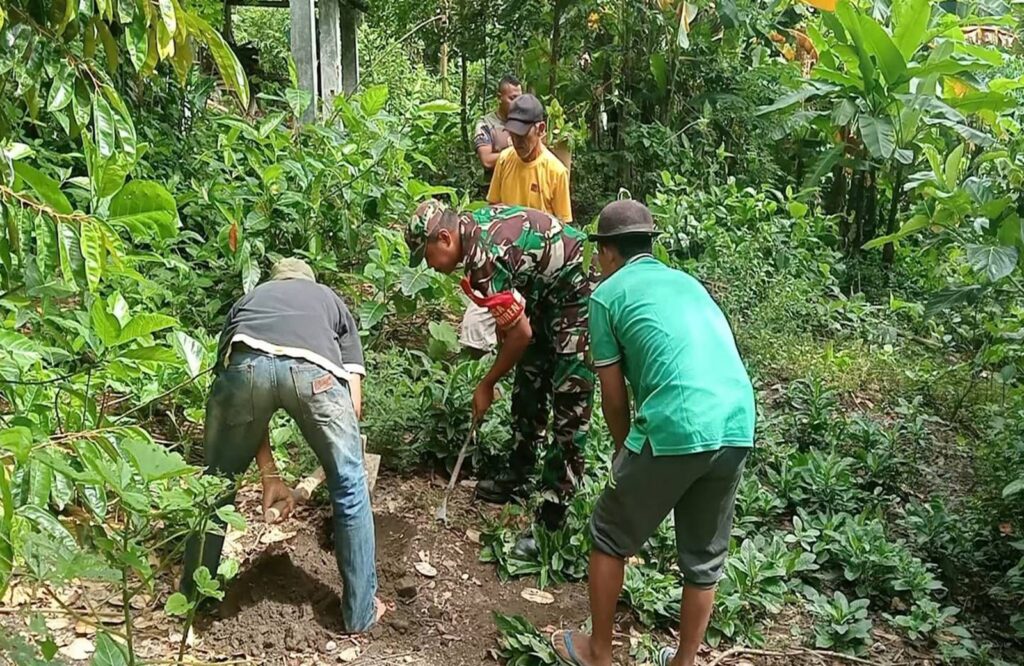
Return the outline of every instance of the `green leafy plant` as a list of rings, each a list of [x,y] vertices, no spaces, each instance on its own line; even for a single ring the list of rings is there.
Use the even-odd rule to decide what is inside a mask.
[[[499,632],[500,657],[511,666],[555,665],[559,663],[558,658],[547,637],[542,635],[527,619],[521,616],[508,616],[495,612],[493,616]]]
[[[853,654],[863,654],[872,641],[871,631],[872,623],[868,616],[869,601],[865,599],[848,600],[842,592],[837,591],[830,597],[823,595],[817,595],[812,598],[810,609],[818,619],[815,629],[815,645],[820,648],[834,649]]]

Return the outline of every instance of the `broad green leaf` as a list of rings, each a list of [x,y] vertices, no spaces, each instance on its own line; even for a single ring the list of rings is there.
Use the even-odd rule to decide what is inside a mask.
[[[58,182],[23,161],[14,162],[14,171],[32,190],[38,197],[41,202],[47,205],[59,214],[70,215],[74,212],[69,201],[60,189]]]
[[[1011,274],[1016,267],[1018,259],[1018,249],[1014,246],[968,244],[966,248],[968,264],[978,273],[985,275],[992,283]]]
[[[361,108],[364,114],[368,117],[372,117],[382,110],[388,98],[388,87],[384,84],[378,84],[371,87],[361,94],[359,102]]]
[[[179,592],[176,592],[169,596],[165,603],[164,611],[167,615],[181,617],[187,616],[192,607],[185,595]]]
[[[54,77],[47,103],[47,110],[52,112],[62,110],[70,104],[74,95],[74,75],[66,65],[62,64]]]
[[[296,117],[301,117],[312,102],[312,95],[308,91],[292,87],[286,89],[284,95],[289,107]],[[335,98],[337,100],[344,98],[340,95]]]
[[[925,307],[925,316],[930,317],[942,311],[958,305],[976,303],[985,290],[985,286],[977,285],[952,288],[943,290],[936,293],[930,298]]]
[[[650,66],[651,72],[658,86],[659,91],[666,92],[668,82],[667,65],[664,55],[656,52],[650,56]]]
[[[863,114],[858,117],[858,123],[862,140],[872,156],[879,159],[888,159],[892,157],[895,150],[895,129],[888,118]]]
[[[913,217],[901,226],[899,230],[893,234],[876,238],[865,243],[862,249],[873,249],[895,241],[899,240],[928,226],[931,222],[928,216],[920,214]]]
[[[248,108],[250,94],[248,81],[243,68],[234,53],[219,32],[213,29],[206,21],[192,13],[186,12],[184,17],[189,33],[195,35],[207,45],[226,86],[237,95],[242,107]]]
[[[102,157],[107,158],[114,154],[116,149],[117,127],[117,120],[111,106],[102,95],[93,95],[93,126],[97,150]]]
[[[1024,477],[1016,479],[1005,486],[1002,492],[1002,497],[1005,499],[1017,494],[1023,490],[1024,490]]]
[[[359,312],[360,314],[359,318],[360,326],[363,330],[371,330],[384,318],[387,313],[388,308],[386,303],[374,301],[364,301],[361,306]]]
[[[830,85],[815,84],[808,85],[795,91],[788,93],[769,105],[760,107],[756,111],[756,115],[762,115],[786,108],[807,100],[813,97],[824,95],[837,89],[837,87]]]
[[[177,24],[175,8],[171,0],[159,0],[158,4],[160,12],[160,16],[162,23],[166,29],[168,34],[172,35],[176,32]]]
[[[107,70],[112,74],[117,71],[120,64],[120,53],[117,43],[112,34],[108,25],[97,17],[94,17],[93,22],[96,27],[97,33],[103,46],[105,55]]]
[[[27,427],[23,426],[14,426],[0,430],[0,450],[9,451],[14,457],[19,464],[24,464],[27,460],[33,445],[33,438],[31,430]]]
[[[73,479],[61,472],[56,470],[52,470],[53,478],[53,482],[51,492],[51,500],[55,508],[59,511],[63,511],[71,502],[74,496],[74,490]]]
[[[142,180],[131,180],[111,200],[109,211],[109,222],[126,226],[133,234],[145,238],[158,237],[162,239],[170,239],[177,235],[180,223],[175,200],[164,186],[154,181]]]
[[[151,334],[164,329],[174,327],[178,325],[177,319],[166,315],[145,313],[135,315],[123,328],[117,339],[116,345],[123,344]]]
[[[457,113],[460,109],[459,105],[449,101],[441,99],[422,103],[419,108],[420,111],[426,113]]]
[[[865,46],[877,64],[889,86],[894,87],[907,81],[907,64],[906,60],[889,36],[877,21],[867,14],[861,14],[859,18],[860,26]]]
[[[997,236],[1000,244],[1008,246],[1014,246],[1024,243],[1024,221],[1018,215],[1009,215],[1000,225]]]
[[[90,662],[90,666],[128,666],[129,662],[125,649],[111,638],[109,634],[102,632],[97,635],[95,643],[95,651]]]
[[[806,188],[817,187],[823,178],[832,171],[833,167],[838,164],[845,154],[846,148],[845,142],[832,148],[822,154],[815,164],[813,169],[809,172],[805,178],[803,186]]]
[[[106,304],[102,298],[94,298],[93,302],[90,308],[90,318],[94,332],[95,332],[104,346],[109,347],[116,344],[122,333],[120,325],[116,317],[107,310]]]
[[[69,551],[77,551],[78,547],[71,533],[47,510],[34,505],[29,504],[18,507],[17,514],[28,520],[35,525],[37,530],[47,536],[51,542],[58,544]]]
[[[216,516],[227,525],[241,531],[245,529],[246,525],[244,516],[238,512],[234,505],[227,505],[216,509]]]
[[[102,230],[97,223],[89,221],[83,223],[81,230],[80,247],[84,262],[86,278],[89,290],[95,292],[104,273],[106,252]]]
[[[44,275],[54,275],[59,267],[59,259],[57,229],[54,220],[48,217],[37,215],[34,222],[36,247],[36,255],[37,264]]]
[[[49,506],[50,497],[53,485],[53,469],[37,460],[31,460],[28,467],[29,491],[27,500],[35,505],[45,509]]]
[[[238,561],[232,558],[227,558],[218,567],[217,575],[225,580],[230,581],[237,576],[239,569],[239,565]]]
[[[191,473],[195,469],[186,463],[180,454],[170,452],[161,446],[150,440],[139,438],[128,438],[121,442],[120,448],[125,451],[133,463],[136,469],[146,482],[151,482]]]
[[[247,293],[253,289],[259,282],[261,275],[261,270],[258,262],[256,258],[252,256],[248,243],[243,249],[239,256],[243,292]]]
[[[131,23],[136,13],[136,5],[135,0],[116,0],[118,19],[121,24]]]
[[[401,289],[403,294],[410,297],[414,296],[421,291],[430,287],[433,271],[423,261],[417,268],[411,268],[403,267],[400,279]]]
[[[876,68],[862,31],[860,19],[861,15],[860,11],[856,9],[850,0],[839,0],[834,16],[842,26],[850,39],[862,78],[864,90],[869,94],[873,92],[876,82]],[[823,18],[827,19],[834,15],[826,13]]]
[[[931,14],[931,0],[899,0],[893,4],[893,41],[905,60],[909,61],[916,52],[924,43],[929,25]]]
[[[189,371],[190,377],[195,377],[202,371],[203,349],[199,342],[182,331],[176,331],[171,334],[172,343],[175,349],[185,362]]]
[[[181,361],[175,351],[166,347],[154,346],[147,346],[138,348],[130,349],[120,353],[119,358],[123,359],[173,364],[177,364]]]
[[[953,149],[947,157],[942,175],[944,183],[948,191],[953,191],[959,183],[962,170],[965,151],[965,144],[961,143]]]
[[[61,270],[65,281],[73,288],[77,289],[79,285],[79,278],[84,276],[84,264],[81,252],[79,237],[74,226],[66,223],[59,223],[58,229],[60,260]]]
[[[128,53],[133,66],[137,72],[142,72],[149,55],[149,36],[144,14],[140,11],[131,21],[129,27],[123,32]],[[119,0],[119,6],[128,5],[134,7],[132,0]]]
[[[971,115],[987,111],[997,113],[1012,109],[1017,106],[1017,101],[1013,96],[999,92],[985,91],[977,91],[958,96],[947,97],[946,100],[951,107],[964,114]]]

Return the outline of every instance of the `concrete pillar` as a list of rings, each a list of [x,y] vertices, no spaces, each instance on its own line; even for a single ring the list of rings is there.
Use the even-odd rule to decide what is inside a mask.
[[[331,108],[334,96],[340,93],[342,89],[341,36],[341,18],[339,0],[318,0],[318,24],[320,51],[319,55],[320,95],[327,107]]]
[[[342,83],[345,94],[352,94],[359,85],[359,67],[357,47],[357,31],[359,20],[359,11],[345,3],[340,9],[341,19],[341,59]]]
[[[310,93],[313,101],[301,116],[301,121],[308,122],[314,120],[318,93],[317,82],[317,66],[314,0],[289,0],[290,20],[290,41],[292,57],[295,63],[300,88]]]

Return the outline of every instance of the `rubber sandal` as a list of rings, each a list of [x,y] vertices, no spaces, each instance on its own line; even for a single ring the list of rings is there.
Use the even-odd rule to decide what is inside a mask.
[[[572,639],[573,630],[561,630],[554,632],[551,636],[550,641],[552,648],[555,652],[556,656],[560,662],[569,666],[586,666],[579,658],[575,651]],[[557,648],[556,639],[560,636],[562,636],[562,643],[569,658],[568,660],[560,654]]]
[[[658,666],[668,666],[676,654],[676,649],[671,647],[663,647],[658,654]]]

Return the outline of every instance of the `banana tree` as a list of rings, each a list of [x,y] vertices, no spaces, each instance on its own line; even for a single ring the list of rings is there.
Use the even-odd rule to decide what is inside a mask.
[[[928,0],[897,0],[886,15],[874,15],[845,0],[837,4],[835,13],[823,13],[819,22],[809,25],[807,33],[817,49],[820,59],[800,87],[758,111],[763,115],[802,106],[785,127],[793,129],[811,128],[827,140],[805,180],[805,186],[816,186],[830,172],[833,180],[825,203],[829,213],[844,213],[841,231],[848,249],[855,252],[879,231],[879,219],[884,219],[884,233],[894,233],[903,203],[906,171],[919,161],[926,142],[943,142],[954,136],[976,146],[987,146],[994,140],[986,128],[994,125],[999,113],[1015,105],[1008,93],[1017,82],[999,80],[983,83],[983,75],[1002,63],[1003,55],[997,50],[968,43],[964,38],[963,21]],[[880,195],[889,193],[888,210],[881,213]],[[893,247],[887,244],[884,257],[891,262]]]

